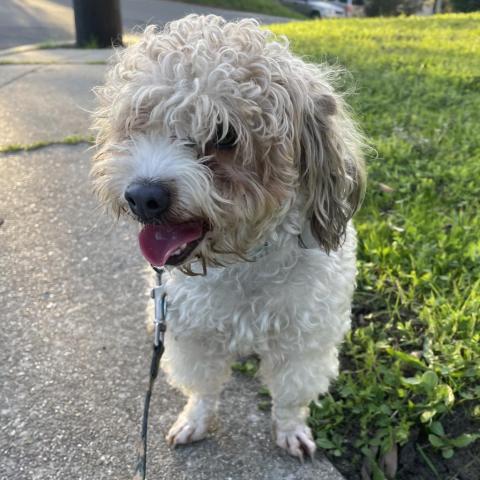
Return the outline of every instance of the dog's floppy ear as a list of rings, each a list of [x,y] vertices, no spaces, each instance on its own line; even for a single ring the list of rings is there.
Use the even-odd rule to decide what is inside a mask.
[[[300,138],[301,157],[300,162],[303,189],[306,195],[306,205],[312,234],[320,246],[328,252],[337,249],[341,244],[345,234],[347,224],[360,205],[364,195],[366,176],[362,154],[363,144],[362,137],[347,111],[342,98],[334,93],[327,85],[315,83],[307,94],[301,119]]]

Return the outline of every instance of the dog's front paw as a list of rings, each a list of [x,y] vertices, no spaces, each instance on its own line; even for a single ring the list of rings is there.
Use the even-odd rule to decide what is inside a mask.
[[[217,399],[215,395],[211,397],[191,397],[183,410],[170,430],[166,438],[169,445],[180,445],[198,441],[206,437],[210,425],[214,417]]]
[[[190,418],[182,413],[171,428],[166,438],[168,444],[173,446],[177,445],[186,444],[200,440],[206,437],[209,426],[209,421],[204,418]]]
[[[299,424],[293,427],[289,426],[288,428],[283,428],[277,424],[275,433],[276,439],[276,444],[281,448],[287,451],[291,455],[297,457],[303,462],[305,454],[312,459],[317,447],[314,442],[310,428],[304,424]]]
[[[203,439],[207,436],[208,428],[210,424],[210,417],[201,416],[197,418],[195,416],[185,415],[183,412],[177,419],[168,433],[167,438],[168,445],[183,445],[187,443],[196,442]]]

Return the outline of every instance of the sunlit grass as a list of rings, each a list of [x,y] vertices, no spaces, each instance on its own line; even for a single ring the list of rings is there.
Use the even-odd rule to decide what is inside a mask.
[[[354,328],[344,347],[343,372],[332,392],[313,408],[311,420],[319,445],[338,456],[349,446],[366,454],[374,447],[380,447],[380,456],[390,450],[394,444],[405,444],[417,428],[446,456],[452,455],[454,447],[433,440],[442,420],[459,405],[465,405],[473,417],[480,415],[480,267],[480,41],[480,14],[387,19],[355,19],[292,23],[270,27],[275,33],[287,35],[296,52],[318,62],[326,61],[345,66],[352,75],[346,77],[344,88],[357,91],[348,98],[378,154],[368,160],[369,188],[363,209],[355,219],[360,241],[358,291],[356,296]],[[474,441],[474,436],[467,442],[457,441],[458,447]]]

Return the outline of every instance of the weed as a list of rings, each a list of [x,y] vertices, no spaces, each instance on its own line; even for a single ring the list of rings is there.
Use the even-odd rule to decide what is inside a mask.
[[[239,372],[252,377],[255,376],[258,370],[259,360],[255,357],[249,357],[247,359],[233,363],[231,367],[233,371]]]
[[[76,47],[75,43],[68,41],[60,41],[50,40],[41,43],[37,45],[34,49],[38,49],[42,50],[49,49],[55,49],[72,48],[76,48]]]
[[[48,141],[40,141],[30,144],[13,144],[1,147],[0,148],[0,153],[9,153],[26,152],[36,150],[50,146],[57,145],[75,145],[83,143],[93,143],[93,137],[89,136],[88,137],[76,135],[72,135],[64,138],[60,140]]]
[[[92,36],[89,41],[86,42],[81,45],[78,45],[77,43],[77,48],[86,49],[95,49],[99,48],[98,45],[98,39],[93,36]]]

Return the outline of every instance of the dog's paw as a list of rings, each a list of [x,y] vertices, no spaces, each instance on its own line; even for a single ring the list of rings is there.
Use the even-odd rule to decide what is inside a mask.
[[[209,427],[209,419],[204,417],[202,418],[190,418],[189,416],[181,414],[169,431],[166,438],[168,445],[174,446],[193,442],[201,440],[206,437]]]
[[[299,424],[293,428],[283,429],[277,425],[275,434],[276,438],[276,444],[281,448],[287,451],[289,454],[298,458],[303,462],[305,456],[313,458],[316,448],[310,428],[304,424]]]
[[[177,445],[186,444],[200,440],[206,437],[210,425],[215,416],[216,407],[218,399],[216,395],[199,397],[195,396],[190,397],[184,409],[170,430],[166,438],[168,444],[173,446]]]

